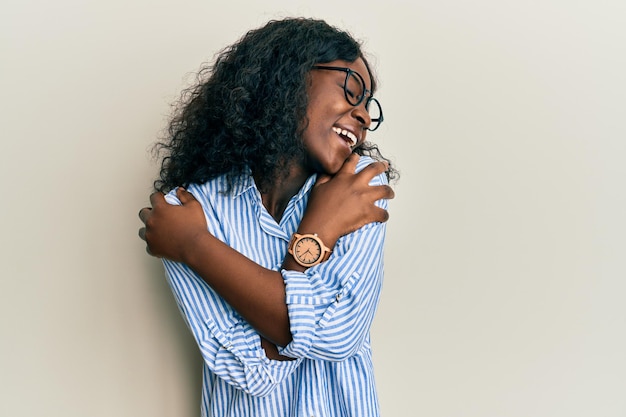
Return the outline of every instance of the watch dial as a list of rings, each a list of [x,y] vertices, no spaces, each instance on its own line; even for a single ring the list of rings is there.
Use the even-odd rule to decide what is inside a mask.
[[[295,248],[295,252],[299,260],[304,263],[310,264],[318,260],[321,254],[321,249],[317,241],[311,238],[304,238],[296,243]]]

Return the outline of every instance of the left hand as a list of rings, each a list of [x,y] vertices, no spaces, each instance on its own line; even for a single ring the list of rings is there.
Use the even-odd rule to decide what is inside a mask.
[[[140,210],[139,217],[146,227],[139,228],[139,235],[147,244],[147,252],[152,256],[165,258],[182,263],[188,248],[200,236],[208,233],[206,221],[202,207],[192,194],[181,188],[177,188],[176,194],[182,205],[178,206],[169,204],[165,199],[163,193],[157,192],[150,196],[151,207],[145,207]]]
[[[368,184],[376,176],[382,174],[389,166],[384,162],[373,162],[358,173],[354,173],[360,156],[352,154],[337,173],[331,176],[327,175],[320,175],[310,195],[305,213],[298,228],[299,233],[317,233],[328,246],[332,247],[338,238],[354,231],[369,223],[387,221],[389,217],[388,211],[375,205],[377,201],[383,199],[393,199],[395,194],[393,190],[388,184],[372,186]]]
[[[276,345],[261,336],[261,345],[265,352],[267,358],[274,360],[283,361],[292,361],[296,359],[290,357],[284,356],[279,354]]]

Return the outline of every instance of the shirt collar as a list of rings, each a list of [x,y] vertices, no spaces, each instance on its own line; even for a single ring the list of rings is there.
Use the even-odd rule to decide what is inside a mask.
[[[252,176],[250,172],[237,178],[232,188],[232,192],[233,198],[237,198],[250,190],[254,190],[258,194],[258,189]],[[301,199],[303,196],[307,195],[315,183],[317,178],[317,174],[313,174],[307,179],[299,191],[292,199],[297,200]]]
[[[307,179],[303,185],[300,190],[292,199],[297,200],[301,199],[303,196],[308,195],[309,192],[312,188],[315,183],[317,178],[317,174],[313,174]]]
[[[232,192],[233,198],[236,198],[247,192],[248,190],[252,189],[256,190],[257,188],[252,175],[247,175],[243,175],[237,178],[234,183],[232,188]]]

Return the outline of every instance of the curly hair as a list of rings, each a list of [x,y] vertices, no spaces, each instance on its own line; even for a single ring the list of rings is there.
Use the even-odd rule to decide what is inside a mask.
[[[221,175],[226,175],[231,186],[242,173],[253,172],[259,188],[263,193],[279,176],[287,174],[289,159],[284,156],[302,156],[305,152],[300,136],[306,126],[307,94],[307,76],[313,65],[341,59],[352,62],[361,57],[371,75],[370,67],[361,50],[361,45],[347,33],[329,25],[325,21],[302,18],[290,18],[271,21],[261,28],[249,31],[236,43],[220,52],[212,66],[205,64],[197,74],[197,85],[183,91],[167,130],[169,138],[156,144],[158,151],[164,151],[159,177],[154,184],[155,189],[166,192],[177,186],[185,187],[192,183],[202,183]],[[376,159],[389,161],[381,155],[376,145],[366,142],[355,151],[362,155],[369,155]],[[387,175],[392,179],[397,172],[390,166]],[[372,75],[372,91],[377,86]]]

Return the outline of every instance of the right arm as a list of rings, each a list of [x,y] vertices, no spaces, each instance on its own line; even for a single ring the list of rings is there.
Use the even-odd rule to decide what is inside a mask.
[[[180,190],[179,197],[183,206],[169,206],[160,193],[151,195],[153,210],[143,209],[139,215],[147,226],[139,233],[147,240],[150,254],[181,262],[189,266],[212,288],[219,294],[265,338],[278,346],[287,346],[292,340],[289,316],[286,300],[285,283],[281,272],[262,267],[208,233],[203,213],[199,203],[188,193]],[[327,246],[332,248],[340,237],[358,229],[367,223],[387,221],[388,212],[374,203],[380,200],[393,198],[393,192],[388,185],[370,186],[369,181],[387,168],[383,163],[374,163],[355,174],[358,156],[353,155],[335,176],[321,178],[313,189],[298,231],[303,233],[312,232],[318,233]],[[288,253],[283,261],[283,270],[304,272],[304,268],[297,264]]]

